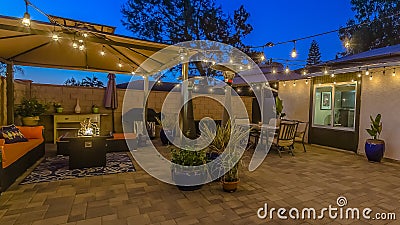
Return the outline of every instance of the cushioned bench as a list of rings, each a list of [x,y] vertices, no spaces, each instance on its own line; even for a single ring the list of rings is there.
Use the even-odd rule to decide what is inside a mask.
[[[0,179],[1,191],[5,191],[12,183],[30,167],[40,159],[44,156],[45,150],[45,145],[43,135],[44,126],[30,127],[20,127],[16,126],[21,132],[28,140],[27,142],[21,142],[10,144],[4,144],[4,140],[0,140],[1,157],[2,157],[0,169]]]

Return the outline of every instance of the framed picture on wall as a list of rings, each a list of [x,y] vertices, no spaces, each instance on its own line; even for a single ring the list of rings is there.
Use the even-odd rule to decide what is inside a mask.
[[[321,92],[321,102],[320,106],[321,110],[331,110],[332,108],[332,93],[330,92]]]

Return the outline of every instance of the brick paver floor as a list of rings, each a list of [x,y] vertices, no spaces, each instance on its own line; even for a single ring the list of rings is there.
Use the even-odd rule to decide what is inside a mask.
[[[285,154],[281,158],[275,153],[270,153],[261,166],[255,172],[250,172],[245,169],[241,172],[241,180],[239,188],[235,193],[222,192],[220,183],[216,182],[205,185],[199,190],[191,192],[182,192],[174,186],[160,182],[146,173],[135,162],[136,172],[121,174],[74,179],[54,182],[25,185],[15,185],[0,196],[0,224],[32,224],[36,225],[69,224],[81,225],[86,224],[120,225],[131,224],[279,224],[400,224],[400,221],[356,220],[333,220],[326,218],[319,220],[281,220],[275,215],[273,219],[259,219],[256,211],[266,203],[271,208],[294,208],[314,207],[319,210],[330,205],[337,207],[337,197],[342,196],[347,197],[347,207],[373,208],[374,212],[395,212],[399,218],[400,200],[400,164],[390,162],[370,163],[363,157],[353,153],[330,150],[314,146],[308,146],[308,153],[303,153],[301,147],[297,145],[295,157]]]

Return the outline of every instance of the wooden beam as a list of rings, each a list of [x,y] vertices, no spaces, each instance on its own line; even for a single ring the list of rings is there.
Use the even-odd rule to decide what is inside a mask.
[[[14,124],[14,72],[13,67],[14,67],[13,63],[9,63],[11,64],[7,64],[6,86],[7,104],[7,124]]]

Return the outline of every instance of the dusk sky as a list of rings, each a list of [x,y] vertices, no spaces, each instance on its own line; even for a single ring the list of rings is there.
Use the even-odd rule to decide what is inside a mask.
[[[245,41],[248,45],[257,46],[270,42],[278,42],[290,40],[336,29],[345,25],[347,20],[352,18],[354,14],[351,10],[350,0],[329,0],[325,1],[313,0],[282,0],[278,1],[260,0],[217,0],[226,12],[231,12],[243,4],[251,16],[249,20],[254,29]],[[132,33],[124,28],[121,23],[122,16],[120,9],[127,0],[70,0],[66,1],[56,0],[49,1],[39,0],[31,0],[31,2],[45,12],[49,14],[85,21],[103,24],[117,27],[116,33],[133,37]],[[32,80],[37,83],[49,83],[62,84],[67,78],[74,77],[78,79],[87,76],[95,75],[105,82],[108,74],[98,73],[24,67],[24,74],[17,74],[16,78]],[[327,35],[315,38],[319,43],[322,56],[322,60],[329,60],[334,58],[337,53],[344,50],[337,33]],[[22,17],[25,11],[25,4],[23,0],[0,0],[0,15]],[[293,44],[288,44],[269,48],[265,51],[267,58],[289,59]],[[296,42],[299,60],[306,60],[311,40]],[[30,7],[29,11],[33,20],[48,21],[45,17]],[[117,79],[117,83],[127,82],[132,77],[120,75]]]

